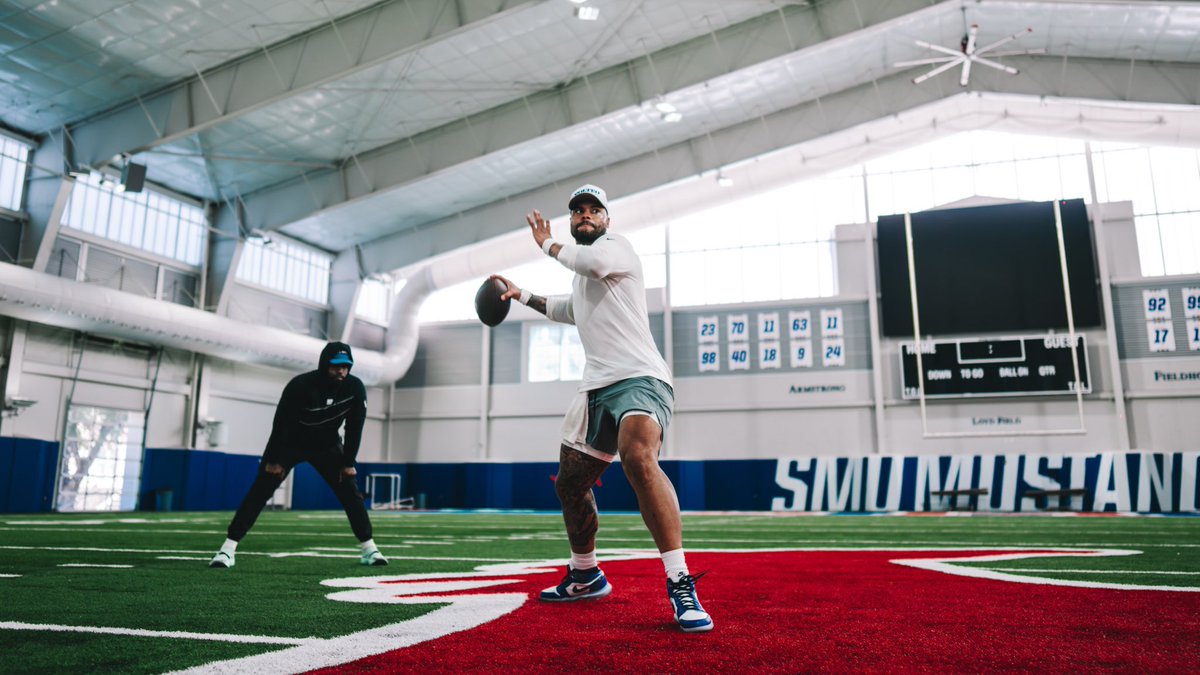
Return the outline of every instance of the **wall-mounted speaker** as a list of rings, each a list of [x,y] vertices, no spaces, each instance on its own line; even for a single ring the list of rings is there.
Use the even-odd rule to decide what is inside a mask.
[[[139,164],[132,162],[127,162],[122,170],[121,177],[121,183],[124,187],[124,191],[136,193],[142,191],[144,186],[147,167],[143,164]]]

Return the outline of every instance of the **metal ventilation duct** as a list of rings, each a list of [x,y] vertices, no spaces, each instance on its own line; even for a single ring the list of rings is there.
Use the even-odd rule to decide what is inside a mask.
[[[310,371],[325,342],[319,339],[269,327],[242,322],[201,310],[50,275],[12,264],[0,263],[0,314],[17,319],[143,343],[166,346],[240,362],[272,366],[295,371]],[[384,351],[355,350],[354,374],[368,385],[388,385],[403,377],[413,361],[419,337],[417,315],[422,303],[433,291],[505,268],[531,247],[526,236],[473,247],[420,268],[410,275],[394,303]]]
[[[10,264],[0,263],[0,314],[28,321],[139,342],[176,348],[235,361],[273,366],[295,371],[312,370],[325,341],[273,328],[245,323],[200,310],[62,278]],[[419,280],[429,275],[419,275],[415,283],[408,284],[396,301],[386,352],[357,351],[354,373],[368,385],[388,384],[402,377],[412,362],[417,342],[416,310],[432,288]]]

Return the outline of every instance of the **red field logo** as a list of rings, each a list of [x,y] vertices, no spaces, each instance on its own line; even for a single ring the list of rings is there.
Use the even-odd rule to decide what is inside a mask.
[[[346,578],[322,582],[337,590],[328,596],[335,601],[406,604],[437,603],[441,606],[418,618],[338,638],[201,667],[205,671],[297,672],[323,668],[338,672],[738,672],[743,673],[973,671],[1012,669],[1052,672],[1111,670],[1161,672],[1187,670],[1200,652],[1200,595],[1157,587],[1051,581],[994,570],[1015,558],[1077,556],[1082,564],[1096,556],[1129,554],[1124,551],[803,551],[688,554],[692,572],[708,571],[698,588],[702,602],[715,618],[714,632],[688,635],[676,629],[666,598],[662,566],[656,556],[602,562],[615,592],[605,600],[540,604],[535,593],[558,582],[563,569],[536,564],[489,566],[475,573]],[[986,563],[987,569],[957,564],[968,560]]]

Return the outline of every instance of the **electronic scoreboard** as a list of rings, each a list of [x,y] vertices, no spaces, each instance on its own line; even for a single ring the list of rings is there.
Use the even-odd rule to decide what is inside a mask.
[[[1078,379],[1083,393],[1091,393],[1090,378],[1084,335],[1077,335],[1073,341],[1068,335],[1050,335],[921,341],[921,362],[926,398],[1076,394],[1076,378],[1072,352],[1078,356]],[[911,341],[900,345],[901,386],[903,399],[918,399],[922,379],[918,377],[917,356]]]

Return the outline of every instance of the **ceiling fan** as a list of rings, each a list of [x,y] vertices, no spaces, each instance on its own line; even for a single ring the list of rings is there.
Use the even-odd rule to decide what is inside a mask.
[[[972,64],[980,64],[1014,75],[1018,74],[1019,70],[982,56],[996,57],[1020,54],[1035,54],[1044,53],[1043,49],[1018,51],[992,52],[996,48],[1015,40],[1028,32],[1032,32],[1032,27],[982,47],[976,47],[978,25],[973,23],[962,39],[958,50],[917,40],[916,45],[946,54],[942,56],[894,63],[894,67],[907,67],[920,65],[941,64],[931,70],[913,79],[913,84],[918,84],[961,64],[960,86],[968,86]]]

